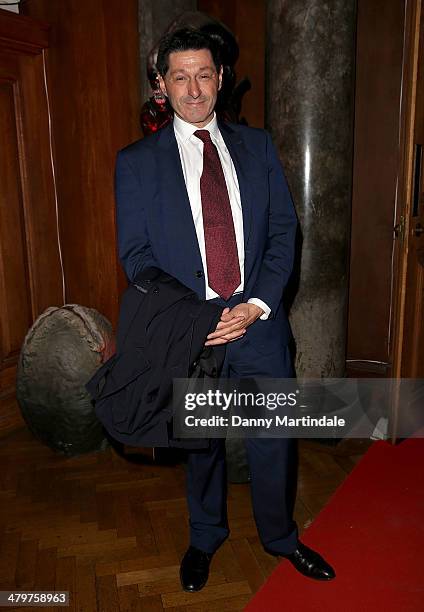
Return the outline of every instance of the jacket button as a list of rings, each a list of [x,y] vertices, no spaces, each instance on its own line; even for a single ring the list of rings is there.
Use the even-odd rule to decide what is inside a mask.
[[[203,272],[201,270],[197,270],[196,273],[195,272],[197,278],[202,278],[203,276]]]
[[[159,289],[158,287],[154,287],[152,291],[155,295],[156,294],[159,293]]]

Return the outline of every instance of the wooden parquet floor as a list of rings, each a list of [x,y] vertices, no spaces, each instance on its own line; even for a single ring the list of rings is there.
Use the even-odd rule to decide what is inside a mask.
[[[70,590],[71,600],[68,610],[83,612],[124,612],[131,611],[154,612],[203,612],[241,610],[262,584],[278,562],[262,550],[252,516],[249,485],[229,485],[228,507],[231,535],[213,558],[209,583],[200,593],[184,594],[179,585],[179,562],[188,544],[188,522],[185,495],[185,474],[183,464],[169,465],[150,464],[140,455],[121,456],[113,449],[69,459],[57,455],[42,445],[26,430],[21,430],[0,441],[0,590],[20,589],[37,590]],[[369,441],[345,441],[335,449],[312,442],[300,442],[299,483],[295,517],[301,531],[309,525],[367,448]]]

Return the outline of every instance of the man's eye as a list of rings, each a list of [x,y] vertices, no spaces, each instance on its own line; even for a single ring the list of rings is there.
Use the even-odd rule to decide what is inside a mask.
[[[177,81],[181,81],[185,80],[185,77],[183,76],[178,76],[174,79]]]
[[[202,75],[200,75],[200,77],[202,80],[209,79],[210,77],[210,75],[206,74]]]

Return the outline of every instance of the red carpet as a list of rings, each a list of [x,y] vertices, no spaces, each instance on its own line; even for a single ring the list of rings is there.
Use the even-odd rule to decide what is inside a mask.
[[[303,536],[301,541],[320,552],[334,566],[337,575],[334,581],[326,583],[317,582],[302,576],[286,561],[282,561],[262,588],[246,607],[247,612],[299,611],[304,612],[366,612],[376,610],[387,612],[424,612],[424,438],[408,439],[395,447],[383,441],[375,442]]]

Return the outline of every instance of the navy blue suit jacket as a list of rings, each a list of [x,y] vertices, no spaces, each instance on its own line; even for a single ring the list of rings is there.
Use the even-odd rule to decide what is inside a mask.
[[[202,262],[173,126],[170,124],[155,134],[130,145],[118,153],[115,176],[119,257],[129,279],[133,280],[138,272],[148,266],[155,266],[170,274],[197,293],[201,298],[205,298],[205,282]],[[297,220],[289,190],[281,165],[270,137],[266,131],[235,124],[219,123],[219,127],[236,169],[240,190],[243,220],[245,253],[243,302],[253,297],[263,300],[272,310],[269,320],[255,322],[248,330],[249,336],[259,335],[261,344],[269,342],[287,344],[290,338],[290,329],[282,304],[282,294],[292,271]]]

